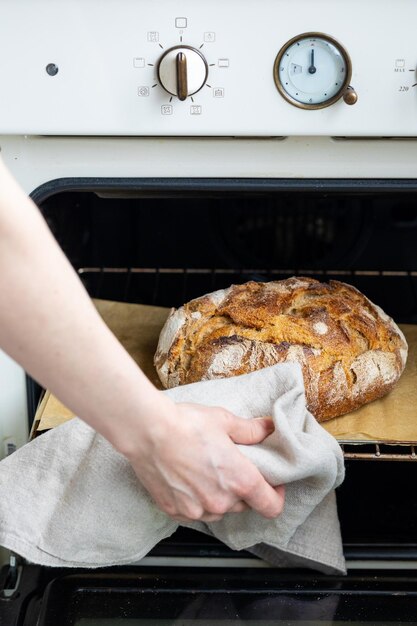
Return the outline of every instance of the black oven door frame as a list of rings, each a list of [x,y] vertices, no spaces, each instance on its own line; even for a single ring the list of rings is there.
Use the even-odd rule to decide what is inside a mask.
[[[394,202],[388,211],[382,202],[375,208],[369,200],[378,197],[384,200],[389,197],[417,199],[417,179],[304,179],[134,178],[62,178],[46,182],[32,192],[32,198],[42,208],[52,201],[49,217],[59,208],[60,198],[93,195],[98,195],[97,211],[101,214],[104,204],[114,202],[105,224],[110,226],[125,202],[133,202],[132,215],[146,205],[144,215],[148,217],[163,205],[166,219],[176,210],[185,212],[188,198],[188,220],[194,216],[194,209],[203,213],[203,200],[211,200],[206,207],[206,213],[217,209],[221,220],[228,209],[235,217],[231,199],[253,199],[250,212],[260,212],[264,208],[268,219],[282,204],[282,199],[309,196],[325,204],[327,197],[362,198],[358,212],[358,201],[349,202],[343,208],[345,216],[342,231],[346,226],[347,217],[380,211],[382,218],[374,222],[380,230],[386,217],[393,211],[401,213],[393,223],[399,235],[411,227],[417,235],[417,201],[415,213],[408,215],[401,204]],[[369,456],[373,461],[350,460],[346,480],[338,491],[339,511],[342,521],[342,529],[346,558],[359,564],[372,561],[385,564],[417,561],[417,503],[404,486],[417,482],[417,456],[401,454],[404,449],[380,446],[376,455],[369,449]],[[176,537],[155,548],[163,556],[199,556],[204,552],[212,556],[221,550],[220,545],[207,547],[202,540],[197,546],[192,540],[182,542]],[[347,276],[346,280],[356,279],[367,288],[376,280],[382,280],[380,292],[384,293],[402,281],[414,285],[409,300],[417,324],[417,271],[413,271],[414,276],[389,276],[385,277],[363,276]],[[33,381],[28,381],[29,414],[34,415],[37,406],[38,394]],[[81,219],[84,207],[76,213],[71,199],[64,215],[64,229],[69,221]],[[354,229],[350,236],[359,240],[361,250],[368,245],[369,228],[375,224],[363,219],[365,237],[356,237]],[[287,220],[298,207],[297,202],[289,203],[286,220],[278,223],[279,229],[295,223]],[[408,458],[398,462],[384,461],[386,452],[395,452],[399,458]],[[167,273],[160,277],[156,274],[148,277],[158,282],[160,291],[166,283]],[[262,207],[262,198],[281,198],[278,203]],[[314,219],[327,214],[310,212],[305,221],[315,224]],[[325,205],[328,214],[339,208],[337,203]],[[103,292],[94,293],[95,297],[112,297],[112,291]],[[381,531],[382,519],[390,519],[390,527]],[[115,278],[123,278],[123,274],[108,275],[113,289]],[[227,273],[223,279],[230,281],[241,278]],[[189,278],[184,274],[189,290],[196,274]],[[180,282],[179,297],[193,295],[184,291]],[[406,270],[417,269],[417,245],[414,266]],[[398,302],[402,292],[396,288],[395,296]],[[95,283],[104,284],[105,273]],[[391,494],[390,501],[384,496],[388,490]],[[156,294],[153,285],[147,293]],[[94,262],[99,262],[101,253],[94,258]],[[233,217],[226,223],[229,230]],[[106,240],[106,245],[113,243],[111,238]],[[324,279],[332,276],[324,271]],[[164,201],[160,204],[154,204],[160,198]],[[205,262],[212,259],[206,253]],[[143,304],[162,304],[144,301]],[[391,236],[389,223],[387,238]],[[143,229],[143,223],[139,222],[139,229]],[[398,251],[402,260],[403,250]],[[119,230],[127,223],[122,222]],[[186,218],[180,228],[186,225]],[[274,279],[275,274],[266,278]],[[214,226],[219,224],[219,216]]]
[[[0,624],[11,626],[41,626],[75,624],[76,612],[81,606],[100,617],[101,597],[115,598],[112,616],[122,607],[124,616],[130,614],[124,598],[144,616],[141,603],[145,597],[147,607],[157,598],[172,596],[177,601],[169,604],[176,616],[158,614],[160,619],[178,619],[191,620],[231,619],[231,612],[221,615],[220,605],[236,611],[240,619],[259,620],[269,612],[259,609],[275,603],[282,608],[274,609],[275,623],[291,624],[314,615],[316,607],[323,606],[323,612],[312,624],[336,619],[351,623],[388,623],[417,623],[417,571],[387,569],[379,571],[351,570],[346,578],[320,577],[310,572],[289,572],[264,569],[216,568],[124,568],[93,572],[59,572],[22,564],[19,588],[16,593],[0,600]],[[364,195],[392,193],[417,193],[417,179],[377,179],[261,179],[85,178],[63,178],[46,182],[31,193],[33,199],[39,206],[53,196],[68,192],[92,192],[104,197],[151,197],[161,195],[168,198],[180,198],[184,195],[244,193],[248,195],[277,192],[360,193]],[[368,542],[351,542],[345,545],[346,556],[364,562],[369,559],[396,563],[417,561],[417,539],[398,545],[395,541],[378,543],[368,536]],[[386,476],[392,474],[389,487],[394,488],[400,479],[405,465],[409,484],[413,482],[410,469],[415,473],[416,463],[381,463]],[[199,616],[187,609],[188,598],[198,599]],[[347,510],[357,501],[353,485],[344,505]],[[246,606],[251,598],[256,598],[257,613],[250,613]],[[360,462],[355,462],[355,471],[360,481]],[[372,507],[372,514],[376,520],[380,512]],[[176,545],[165,548],[176,555]],[[29,402],[35,407],[34,396],[29,393]],[[73,622],[61,620],[72,614]],[[210,614],[210,610],[217,606],[219,612]],[[330,615],[334,604],[339,611]],[[87,621],[80,626],[90,626]],[[156,547],[164,554],[164,548]],[[299,606],[304,608],[297,614]]]
[[[280,625],[289,626],[319,624],[341,626],[348,624],[360,626],[368,625],[417,624],[417,574],[394,571],[377,578],[373,572],[364,570],[351,573],[346,577],[316,575],[294,570],[209,568],[125,567],[91,571],[46,569],[27,565],[22,576],[20,594],[6,602],[0,599],[0,624],[10,626],[163,626],[170,624],[178,626],[220,626],[244,623],[260,626]]]
[[[185,192],[256,192],[281,191],[285,190],[302,192],[311,191],[378,193],[394,192],[398,193],[417,192],[417,179],[367,178],[359,179],[325,178],[296,179],[289,178],[151,178],[131,177],[127,178],[115,177],[98,178],[90,177],[64,177],[44,182],[30,193],[31,198],[39,205],[50,196],[67,191],[90,191],[113,194],[118,193],[128,194],[137,192],[142,193],[177,193],[181,195]]]

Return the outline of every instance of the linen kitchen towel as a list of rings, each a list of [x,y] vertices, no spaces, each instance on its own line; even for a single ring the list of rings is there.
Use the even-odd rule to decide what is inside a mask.
[[[157,508],[136,477],[127,460],[85,423],[76,418],[34,439],[0,463],[0,544],[18,553],[30,561],[48,566],[97,567],[138,562],[160,540],[171,535],[179,524]],[[286,567],[310,567],[326,573],[345,573],[345,567],[334,490],[344,479],[343,454],[335,439],[320,426],[306,408],[302,373],[298,363],[280,364],[238,377],[200,382],[165,391],[173,400],[225,407],[243,418],[272,415],[276,430],[261,444],[250,446],[240,445],[241,452],[251,459],[270,483],[287,485],[284,512],[277,519],[267,520],[252,510],[236,514],[227,514],[218,522],[184,524],[215,536],[234,550],[246,549],[274,565]]]

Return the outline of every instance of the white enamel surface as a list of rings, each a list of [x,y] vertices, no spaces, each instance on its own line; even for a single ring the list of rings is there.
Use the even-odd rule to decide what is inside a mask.
[[[14,137],[0,136],[0,148],[2,157],[25,190],[30,193],[46,182],[61,178],[84,177],[149,178],[153,177],[288,178],[302,179],[309,178],[394,178],[415,178],[417,155],[417,140],[371,140],[337,141],[329,138],[295,137],[283,140],[272,139],[170,138],[151,138],[37,137],[30,136]]]
[[[24,371],[10,359],[7,355],[0,351],[0,460],[6,456],[8,451],[8,446],[14,445],[18,447],[24,444],[27,440],[28,433],[27,420],[26,387]]]
[[[224,135],[231,136],[417,136],[417,106],[415,25],[417,21],[417,3],[413,0],[381,0],[377,3],[358,0],[261,0],[257,2],[236,0],[183,0],[179,3],[163,0],[63,0],[58,4],[52,0],[1,0],[0,41],[0,134],[73,135],[184,136]],[[293,37],[311,31],[322,32],[341,42],[352,59],[353,71],[351,83],[358,95],[358,103],[350,107],[341,100],[326,109],[307,111],[291,105],[279,94],[273,79],[273,65],[280,48]],[[157,81],[157,64],[165,49],[181,44],[193,46],[204,54],[209,66],[208,84],[195,95],[194,102],[173,100]],[[45,69],[52,62],[60,69],[55,76],[48,75]]]

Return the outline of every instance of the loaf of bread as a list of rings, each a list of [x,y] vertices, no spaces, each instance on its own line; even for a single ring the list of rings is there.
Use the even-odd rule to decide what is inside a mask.
[[[324,421],[351,411],[388,393],[393,387],[403,371],[407,356],[407,343],[401,331],[392,319],[354,287],[337,281],[325,283],[309,278],[293,277],[285,280],[262,283],[250,282],[214,292],[193,300],[171,313],[161,333],[154,363],[163,385],[168,388],[197,381],[239,375],[282,362],[295,361],[302,366],[308,408],[318,421]]]

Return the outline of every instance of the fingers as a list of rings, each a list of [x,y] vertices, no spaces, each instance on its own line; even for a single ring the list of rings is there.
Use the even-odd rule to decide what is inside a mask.
[[[243,501],[239,501],[229,509],[228,513],[239,513],[244,511],[249,510],[249,506],[244,502]]]
[[[250,508],[267,518],[272,519],[280,515],[283,511],[285,499],[285,489],[283,485],[275,487],[271,486],[252,463],[245,459],[240,474],[246,478],[241,485],[236,485],[234,490],[239,499],[235,506],[237,507],[236,512]],[[252,419],[245,419],[237,417],[227,412],[227,431],[232,440],[236,443],[249,445],[261,442],[274,431],[275,427],[271,417],[263,417]]]
[[[238,444],[245,444],[247,445],[259,443],[261,442],[274,431],[274,423],[271,417],[262,417],[250,419],[245,419],[229,414],[230,416],[227,431],[233,441]]]
[[[241,490],[246,492],[245,496],[246,500],[238,500],[226,509],[224,506],[214,505],[206,510],[200,506],[188,506],[188,510],[185,514],[175,513],[170,507],[158,506],[174,519],[180,522],[200,521],[203,522],[212,522],[221,520],[226,513],[240,513],[248,510],[253,509],[263,516],[270,519],[277,517],[282,513],[284,507],[285,497],[285,485],[280,485],[272,488],[259,473],[260,478],[258,483],[253,483],[256,487],[250,493],[245,487]],[[217,508],[216,512],[212,511]]]
[[[239,501],[234,504],[226,513],[240,513],[249,510],[249,506],[243,501]],[[207,514],[202,515],[201,521],[207,522],[220,521],[223,517],[223,515]]]
[[[189,518],[179,515],[172,516],[175,520],[179,522],[190,523],[191,521],[206,522],[212,522],[219,521],[222,519],[222,515],[207,514],[203,514],[198,520],[190,520]]]
[[[197,520],[192,520],[194,521],[211,522],[220,521],[226,513],[238,513],[249,510],[249,505],[242,501],[238,501],[230,509],[223,514],[214,514],[207,512],[203,512]],[[174,515],[173,518],[178,521],[183,522],[190,522],[190,519],[184,516],[178,515]]]
[[[152,440],[154,444],[150,455],[146,446],[141,450],[142,454],[131,462],[141,482],[154,499],[156,504],[169,516],[181,522],[199,521],[216,522],[227,513],[239,513],[251,508],[267,518],[274,518],[282,512],[284,501],[284,491],[282,487],[275,489],[267,483],[255,465],[244,456],[235,444],[247,445],[260,443],[274,431],[273,419],[266,417],[245,420],[234,415],[225,409],[191,404],[177,404],[178,419],[171,425],[172,436],[167,438],[165,430]],[[176,440],[182,441],[182,446],[171,445]]]
[[[285,499],[285,489],[283,485],[275,487],[270,486],[258,470],[249,462],[248,472],[244,486],[238,489],[240,498],[250,507],[266,518],[271,519],[279,516],[283,511]]]
[[[210,507],[206,510],[202,507],[194,507],[185,514],[174,513],[166,507],[159,505],[162,510],[163,510],[174,519],[181,522],[199,521],[204,522],[212,522],[221,520],[226,513],[240,513],[252,509],[268,519],[272,519],[278,517],[283,511],[285,500],[285,486],[283,485],[272,487],[265,481],[260,473],[257,482],[252,482],[253,488],[249,490],[246,486],[241,489],[245,499],[239,500],[227,508],[218,505]],[[216,508],[217,512],[213,512]]]
[[[248,504],[242,501],[239,501],[223,514],[213,514],[206,512],[202,513],[200,517],[196,520],[191,520],[187,517],[179,515],[171,516],[176,520],[180,522],[200,521],[203,522],[214,522],[219,521],[223,518],[225,514],[230,513],[240,513],[249,510],[250,508]],[[274,488],[283,500],[284,498],[284,485]]]

